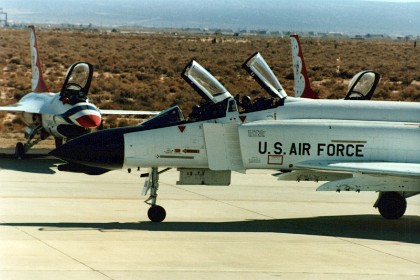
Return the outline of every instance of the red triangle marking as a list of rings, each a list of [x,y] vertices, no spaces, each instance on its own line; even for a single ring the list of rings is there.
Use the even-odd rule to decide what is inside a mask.
[[[181,133],[183,133],[186,127],[187,126],[178,126],[179,129]]]
[[[247,117],[248,116],[239,116],[239,117],[242,122],[246,122],[245,121]]]

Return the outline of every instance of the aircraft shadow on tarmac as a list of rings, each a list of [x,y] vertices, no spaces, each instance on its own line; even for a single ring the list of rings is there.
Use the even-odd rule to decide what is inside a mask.
[[[39,231],[81,230],[118,231],[134,230],[135,231],[160,231],[183,232],[250,232],[254,233],[261,232],[267,232],[324,236],[391,241],[420,244],[420,216],[405,216],[398,220],[386,220],[377,215],[351,215],[349,216],[332,216],[301,218],[262,220],[254,220],[227,222],[172,222],[154,223],[150,222],[128,223],[120,223],[116,222],[110,223],[0,223],[0,226],[33,227],[39,227]]]
[[[24,159],[18,159],[14,157],[14,155],[4,153],[0,153],[0,170],[11,170],[23,172],[35,173],[48,174],[53,174],[57,172],[52,169],[57,164],[62,162],[61,160],[51,157],[45,154],[27,154]]]

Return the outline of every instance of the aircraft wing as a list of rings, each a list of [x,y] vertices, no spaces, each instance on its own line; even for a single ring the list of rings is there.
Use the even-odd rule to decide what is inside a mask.
[[[6,106],[2,106],[0,107],[0,111],[7,112],[20,112],[37,113],[41,113],[41,112],[40,108],[42,104],[36,104],[36,102],[32,103],[34,104],[22,103],[18,103]],[[125,110],[100,110],[100,113],[106,115],[156,115],[160,113],[159,111],[147,111]]]
[[[50,112],[51,106],[46,106],[46,104],[50,103],[53,95],[47,94],[31,93],[27,94],[21,99],[17,103],[5,106],[0,107],[0,111],[7,112],[23,112],[37,114],[48,114],[52,112]]]
[[[23,106],[20,104],[13,104],[15,105],[8,106],[4,106],[0,107],[0,111],[5,112],[25,112],[26,110],[25,111],[25,106]]]
[[[351,172],[353,177],[329,181],[320,186],[316,191],[339,191],[343,190],[348,191],[376,191],[383,192],[387,191],[408,192],[420,192],[420,164],[416,163],[384,162],[345,162],[323,161],[308,161],[295,164],[295,167],[301,168],[300,173],[306,170],[310,173],[314,171],[326,172],[330,174],[335,172],[340,175],[343,172]]]
[[[40,113],[40,108],[36,104],[34,105],[30,105],[23,103],[17,103],[15,104],[14,104],[6,106],[1,106],[0,109],[1,112],[14,112],[16,113],[21,112],[36,113],[34,114]]]
[[[106,115],[156,115],[160,113],[159,111],[144,111],[126,110],[106,110],[100,109],[100,113]]]
[[[385,162],[339,162],[317,161],[307,161],[295,164],[295,168],[296,167],[307,169],[312,169],[326,171],[333,171],[365,173],[381,175],[389,175],[412,176],[420,176],[420,164],[414,163]]]

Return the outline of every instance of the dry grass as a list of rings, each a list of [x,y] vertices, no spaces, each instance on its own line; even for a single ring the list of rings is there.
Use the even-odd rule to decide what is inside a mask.
[[[293,96],[293,78],[291,62],[290,42],[288,38],[266,37],[224,37],[185,35],[157,34],[127,34],[78,31],[38,30],[38,41],[45,78],[52,91],[60,90],[67,68],[76,61],[86,61],[94,64],[95,74],[90,93],[90,100],[101,108],[114,109],[126,109],[161,110],[176,103],[188,114],[192,104],[199,102],[199,97],[180,77],[181,72],[190,59],[195,59],[219,79],[233,95],[239,93],[253,96],[264,94],[262,90],[240,66],[252,53],[260,51],[289,94]],[[380,100],[420,101],[420,63],[419,48],[415,49],[411,42],[391,41],[355,41],[348,39],[303,39],[302,43],[307,66],[314,88],[322,98],[341,98],[345,95],[349,79],[357,72],[366,69],[372,69],[382,74],[382,78],[373,99]],[[30,79],[29,30],[0,29],[0,81],[1,105],[13,103],[30,90]],[[13,129],[13,125],[1,124],[0,129],[5,130]]]

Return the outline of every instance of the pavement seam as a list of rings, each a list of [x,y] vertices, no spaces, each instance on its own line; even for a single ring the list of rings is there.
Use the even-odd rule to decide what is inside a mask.
[[[409,259],[397,256],[396,255],[385,252],[378,249],[373,248],[367,245],[360,244],[354,241],[344,239],[344,238],[333,236],[336,238],[351,244],[357,245],[364,248],[375,251],[376,252],[390,256],[401,260],[409,262],[413,264],[420,265],[420,263]]]
[[[16,226],[13,226],[14,228],[32,238],[43,244],[52,249],[56,251],[70,259],[86,267],[92,271],[100,274],[109,279],[114,280],[116,279],[112,278],[101,271],[97,270],[82,262],[68,254],[51,245],[39,238],[20,228]]]
[[[232,204],[226,201],[221,200],[213,198],[209,196],[195,192],[194,191],[185,189],[176,185],[165,183],[166,184],[174,188],[200,196],[206,198],[206,199],[214,201],[230,206],[234,208],[240,209],[251,213],[259,215],[266,218],[275,219],[275,217],[270,216],[248,209],[235,205]]]
[[[402,260],[413,264],[420,265],[420,263],[418,262],[413,261],[409,259],[401,257],[388,253],[385,252],[378,249],[372,248],[366,245],[361,244],[341,237],[330,235],[321,231],[314,229],[311,227],[307,227],[305,228],[309,229],[314,232],[318,232],[320,234],[324,236],[328,236],[333,237],[341,241],[355,245],[383,254]],[[175,188],[204,197],[204,198],[224,204],[242,210],[259,215],[263,217],[272,219],[276,219],[276,217],[271,216],[267,215],[238,206],[230,203],[226,201],[221,200],[210,197],[193,191],[185,189],[176,185],[171,184],[167,184]],[[299,225],[294,224],[296,223],[290,222],[289,222],[289,224],[294,226],[301,227],[303,227]]]

